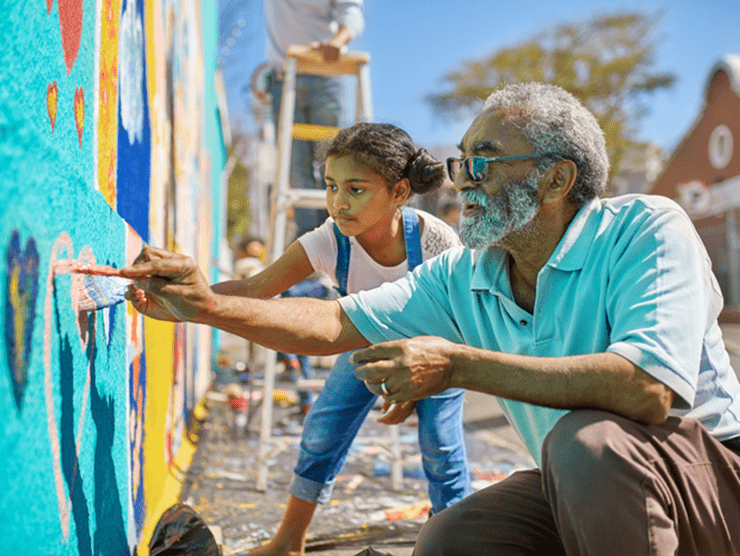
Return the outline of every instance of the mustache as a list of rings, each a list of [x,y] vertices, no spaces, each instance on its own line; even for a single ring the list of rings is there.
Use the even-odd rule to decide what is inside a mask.
[[[458,192],[458,199],[461,204],[476,204],[484,207],[488,207],[491,201],[490,197],[479,189],[475,189],[467,190]]]

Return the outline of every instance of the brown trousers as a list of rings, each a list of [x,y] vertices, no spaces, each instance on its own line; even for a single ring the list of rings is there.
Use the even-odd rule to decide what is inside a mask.
[[[477,492],[430,518],[420,531],[414,552],[415,556],[470,556],[518,554],[620,556],[659,555],[740,555],[740,448],[736,452],[714,439],[697,420],[672,417],[659,426],[644,425],[611,413],[597,410],[577,410],[565,415],[546,438],[543,448],[542,468],[518,472],[501,482]]]

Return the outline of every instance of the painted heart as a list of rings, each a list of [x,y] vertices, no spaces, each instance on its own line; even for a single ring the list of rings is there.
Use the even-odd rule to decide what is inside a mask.
[[[39,256],[34,238],[27,239],[25,251],[21,252],[20,236],[17,230],[12,231],[7,256],[7,283],[5,295],[5,333],[9,367],[15,400],[20,410],[26,385],[30,360],[38,290],[39,266]]]

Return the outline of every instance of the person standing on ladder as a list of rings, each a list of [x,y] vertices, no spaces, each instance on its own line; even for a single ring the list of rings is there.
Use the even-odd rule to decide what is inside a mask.
[[[266,75],[266,84],[271,97],[273,118],[277,128],[283,87],[283,67],[288,48],[292,45],[307,45],[320,52],[325,62],[335,62],[346,49],[346,45],[359,36],[364,29],[363,0],[265,0],[264,7],[267,36],[267,54],[271,68]],[[296,98],[294,122],[334,127],[339,127],[343,108],[343,96],[342,77],[298,74],[296,78]],[[322,185],[314,171],[314,163],[316,159],[315,144],[311,141],[294,141],[292,148],[290,174],[291,187],[295,189],[321,189]],[[297,238],[322,224],[327,216],[326,210],[297,208],[294,209]],[[264,103],[268,102],[265,93],[257,89],[253,92]]]

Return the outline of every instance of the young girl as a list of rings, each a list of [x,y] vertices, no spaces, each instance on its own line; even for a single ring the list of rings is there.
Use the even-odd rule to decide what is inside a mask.
[[[268,298],[279,294],[318,270],[334,277],[342,294],[364,291],[400,278],[423,261],[460,244],[454,231],[439,219],[425,212],[402,206],[412,193],[425,193],[437,189],[444,180],[444,166],[422,149],[418,150],[405,132],[393,125],[362,123],[342,130],[329,144],[325,161],[326,201],[330,216],[324,224],[296,240],[278,260],[252,278],[213,285],[213,290],[221,294]],[[250,554],[303,554],[307,530],[317,504],[330,501],[335,478],[363,421],[375,402],[375,396],[356,378],[347,353],[339,356],[324,387],[305,419],[299,457],[286,511],[278,531],[270,543],[255,550]],[[419,441],[433,512],[439,512],[470,493],[470,485],[462,428],[463,389],[452,389],[415,403],[419,421]],[[402,422],[414,409],[413,402],[393,407],[380,421],[389,424]]]

